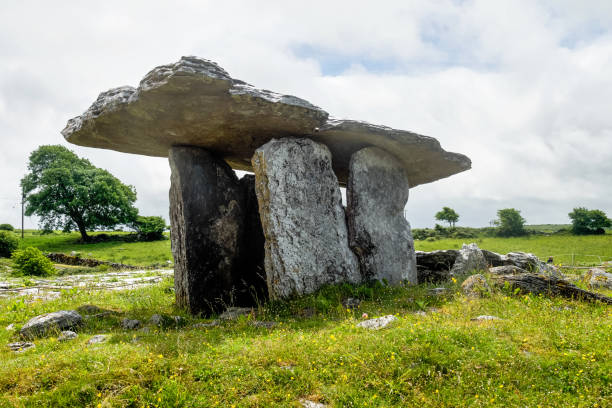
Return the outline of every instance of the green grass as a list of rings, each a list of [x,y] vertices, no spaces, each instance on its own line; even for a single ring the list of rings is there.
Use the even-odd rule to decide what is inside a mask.
[[[62,252],[68,254],[73,251],[79,252],[82,257],[132,265],[148,266],[152,264],[165,264],[167,260],[172,260],[171,248],[169,239],[160,241],[144,242],[123,242],[119,241],[96,243],[80,243],[80,233],[63,233],[57,232],[46,235],[39,235],[32,231],[26,231],[25,239],[20,240],[20,248],[31,246],[37,247],[44,252]],[[110,235],[125,235],[125,233],[115,233]]]
[[[16,300],[0,300],[0,327],[16,322],[20,324],[37,314],[91,303],[117,311],[119,315],[88,321],[75,341],[60,343],[53,338],[36,340],[36,348],[17,355],[4,348],[0,349],[0,406],[72,407],[76,406],[243,407],[297,407],[299,398],[317,400],[333,407],[412,407],[551,406],[584,407],[609,406],[612,375],[612,321],[609,306],[496,292],[490,297],[472,300],[458,294],[458,283],[448,283],[453,294],[445,299],[427,297],[427,286],[404,288],[326,288],[317,294],[288,302],[274,302],[258,309],[262,319],[278,321],[278,326],[272,329],[254,328],[247,317],[209,329],[182,328],[163,331],[137,332],[120,330],[118,323],[122,317],[146,319],[154,313],[183,314],[173,306],[173,295],[166,290],[171,284],[170,280],[156,286],[140,290],[119,292],[68,291],[55,301],[27,303]],[[372,317],[392,313],[400,319],[389,328],[372,332],[355,326],[364,311]],[[339,303],[346,294],[366,298],[358,310],[349,313]],[[98,333],[110,334],[109,342],[87,347],[87,339]],[[493,322],[474,322],[469,319],[480,314],[493,314],[504,320]],[[10,331],[0,330],[0,343],[18,340]],[[424,316],[413,314],[424,304],[438,308]],[[314,310],[314,317],[302,318],[304,308]],[[191,323],[202,320],[183,315]]]
[[[572,265],[572,260],[574,265],[591,265],[612,260],[612,234],[605,235],[591,236],[557,235],[545,236],[532,235],[523,237],[509,238],[444,239],[433,241],[415,241],[415,249],[423,251],[431,251],[441,249],[458,249],[465,243],[476,242],[481,249],[485,249],[503,254],[514,251],[531,252],[545,261],[549,256],[553,256],[556,264]]]

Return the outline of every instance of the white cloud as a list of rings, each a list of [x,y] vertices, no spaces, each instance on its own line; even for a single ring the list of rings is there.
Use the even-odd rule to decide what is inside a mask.
[[[473,159],[473,170],[412,190],[408,210],[413,226],[432,225],[434,211],[446,204],[458,210],[463,225],[486,225],[498,208],[517,207],[531,223],[565,222],[573,206],[584,205],[612,213],[612,121],[608,99],[612,92],[612,7],[609,1],[421,1],[365,1],[255,2],[184,2],[126,1],[49,3],[41,1],[5,2],[0,6],[0,156],[3,179],[0,191],[0,222],[19,223],[19,213],[10,200],[19,196],[18,179],[24,174],[28,154],[41,144],[65,143],[59,133],[69,118],[83,112],[102,90],[121,85],[135,85],[152,67],[177,60],[182,55],[196,55],[215,60],[232,75],[260,87],[301,96],[337,116],[371,121],[436,137],[445,149],[465,153]],[[143,214],[167,215],[169,172],[166,160],[71,146],[74,150],[138,189],[138,205]],[[335,63],[333,76],[323,75]]]

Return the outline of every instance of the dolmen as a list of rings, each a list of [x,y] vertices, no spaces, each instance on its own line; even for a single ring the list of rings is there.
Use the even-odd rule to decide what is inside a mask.
[[[392,285],[417,282],[416,260],[410,226],[403,215],[410,189],[470,169],[471,163],[467,156],[444,151],[434,138],[359,121],[334,119],[323,110],[302,99],[259,89],[232,77],[216,63],[196,57],[182,57],[178,62],[158,67],[147,73],[137,88],[124,86],[101,93],[95,102],[81,115],[69,120],[62,133],[67,141],[78,145],[115,150],[121,152],[168,158],[171,170],[170,211],[172,250],[175,262],[176,304],[195,314],[215,314],[229,305],[248,306],[269,298],[276,299],[311,293],[324,285],[379,280]],[[340,186],[346,187],[347,207],[343,208]],[[238,179],[234,169],[254,173]]]

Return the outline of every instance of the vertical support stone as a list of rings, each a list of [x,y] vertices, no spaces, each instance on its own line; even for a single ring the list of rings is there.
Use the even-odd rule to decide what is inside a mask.
[[[359,283],[361,279],[355,255],[349,250],[346,222],[338,182],[331,166],[331,153],[326,146],[307,139],[287,139],[272,140],[256,150],[252,163],[255,171],[256,189],[261,219],[265,237],[265,267],[270,298],[283,298],[296,294],[312,293],[323,285],[345,282]]]
[[[409,195],[409,183],[402,165],[394,156],[377,147],[369,147],[358,151],[352,155],[349,166],[349,177],[347,187],[347,207],[349,238],[349,245],[358,257],[363,280],[385,280],[391,284],[397,284],[404,280],[417,284],[416,256],[410,226],[402,214]]]
[[[172,250],[175,262],[175,289],[177,305],[186,309],[195,314],[201,313],[206,314],[217,312],[234,303],[235,282],[237,277],[244,219],[240,184],[232,169],[221,159],[215,157],[205,149],[187,146],[177,146],[169,149],[169,161],[171,170],[170,209]]]

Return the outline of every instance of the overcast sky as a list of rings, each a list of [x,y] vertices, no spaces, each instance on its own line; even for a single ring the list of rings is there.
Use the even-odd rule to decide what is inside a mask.
[[[567,215],[576,206],[601,209],[612,216],[612,1],[455,0],[343,1],[109,1],[0,1],[0,221],[20,225],[19,181],[26,171],[28,154],[42,144],[63,144],[137,189],[140,214],[168,216],[169,169],[167,160],[68,145],[60,134],[68,119],[83,113],[102,91],[122,85],[135,85],[153,67],[176,61],[183,55],[194,55],[213,60],[234,76],[259,87],[304,98],[337,117],[363,120],[436,137],[444,149],[466,154],[472,159],[472,170],[411,190],[407,213],[413,227],[433,226],[435,212],[447,205],[460,213],[459,226],[486,226],[500,208],[517,207],[530,224],[569,222]],[[36,227],[35,218],[26,219],[26,228]]]

